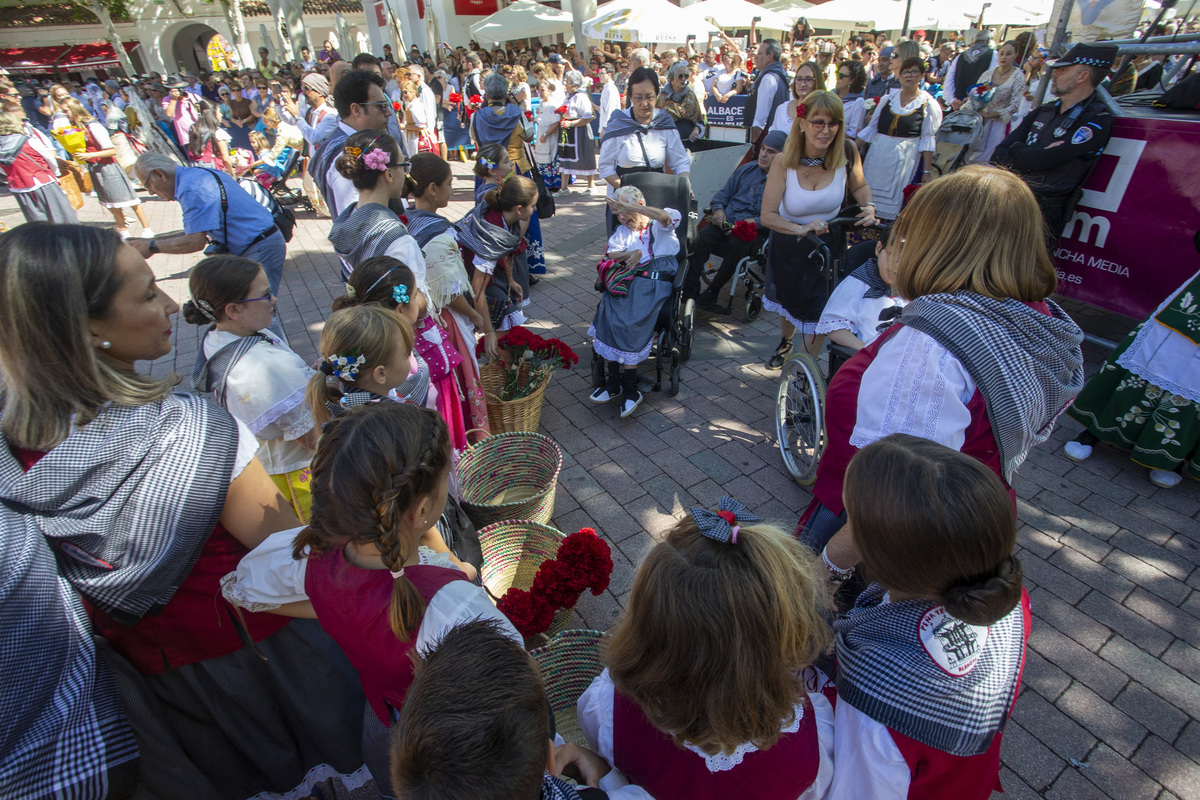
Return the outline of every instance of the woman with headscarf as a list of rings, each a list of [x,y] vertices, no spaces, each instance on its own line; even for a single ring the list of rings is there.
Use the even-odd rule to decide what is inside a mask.
[[[702,108],[695,92],[689,84],[689,64],[685,61],[676,61],[668,70],[668,85],[665,91],[660,93],[656,101],[656,107],[667,112],[673,120],[682,140],[690,143],[700,138],[704,130]]]
[[[591,99],[584,89],[582,73],[572,68],[564,74],[563,81],[567,95],[565,106],[566,110],[560,123],[562,132],[560,141],[559,158],[562,174],[569,176],[573,175],[586,180],[586,190],[580,188],[579,192],[591,193],[597,173],[596,148],[591,129],[591,121],[594,115]]]

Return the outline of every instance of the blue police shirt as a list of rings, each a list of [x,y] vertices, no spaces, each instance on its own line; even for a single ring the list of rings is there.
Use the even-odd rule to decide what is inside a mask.
[[[240,255],[246,251],[252,242],[275,225],[271,214],[231,177],[222,172],[193,167],[177,169],[175,175],[175,197],[182,207],[184,233],[204,233],[213,241],[224,243],[231,253]],[[217,180],[224,185],[227,202],[224,229],[222,225],[221,195]]]

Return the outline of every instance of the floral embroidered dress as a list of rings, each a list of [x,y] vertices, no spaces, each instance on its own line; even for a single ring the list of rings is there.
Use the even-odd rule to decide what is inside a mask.
[[[1148,468],[1171,471],[1185,464],[1185,475],[1200,480],[1200,289],[1200,273],[1196,274],[1121,342],[1091,378],[1067,413],[1087,427],[1088,431],[1102,441],[1131,452],[1131,460]]]
[[[993,151],[1013,127],[1012,122],[1019,109],[1026,87],[1024,72],[1018,67],[1014,67],[1000,85],[993,82],[997,67],[986,72],[981,77],[981,83],[994,86],[994,92],[984,111],[999,114],[998,118],[988,120],[982,136],[967,158],[973,161],[987,163],[990,159]]]

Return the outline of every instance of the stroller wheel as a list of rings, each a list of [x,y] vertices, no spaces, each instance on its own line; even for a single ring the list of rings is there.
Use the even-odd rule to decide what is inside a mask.
[[[761,313],[763,305],[762,296],[756,293],[754,294],[749,294],[746,299],[745,312],[746,321],[751,322],[757,319]]]
[[[695,309],[695,299],[688,299],[684,305],[683,313],[680,318],[678,342],[679,356],[680,361],[686,362],[691,354],[694,331]]]

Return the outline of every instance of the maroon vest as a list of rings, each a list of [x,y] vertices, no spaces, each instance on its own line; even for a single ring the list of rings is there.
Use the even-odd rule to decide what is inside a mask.
[[[642,787],[658,800],[720,800],[728,798],[754,798],[758,800],[794,800],[812,785],[818,773],[820,758],[815,712],[806,698],[804,705],[804,714],[797,732],[783,734],[769,750],[746,753],[741,763],[726,771],[710,772],[703,757],[676,745],[671,737],[653,727],[636,704],[614,689],[613,728],[614,765],[628,776],[631,782]]]
[[[417,630],[412,631],[407,642],[398,639],[390,627],[389,610],[394,580],[388,570],[357,568],[345,560],[340,547],[330,552],[309,560],[305,578],[305,588],[322,627],[341,647],[357,671],[368,701],[382,723],[387,727],[391,721],[387,707],[400,708],[412,680],[413,664],[409,654],[416,642]],[[442,587],[456,580],[468,580],[460,570],[431,566],[408,566],[403,570],[427,604]]]
[[[902,328],[902,324],[894,324],[840,367],[828,387],[825,398],[827,443],[819,462],[816,482],[813,489],[814,498],[835,514],[844,510],[842,495],[845,473],[851,459],[858,450],[849,441],[856,423],[860,387],[864,373],[878,355],[880,347]],[[972,418],[965,432],[965,441],[960,451],[981,461],[1004,481],[999,449],[992,432],[982,394],[977,389],[966,406]],[[1015,506],[1015,492],[1005,483]]]

